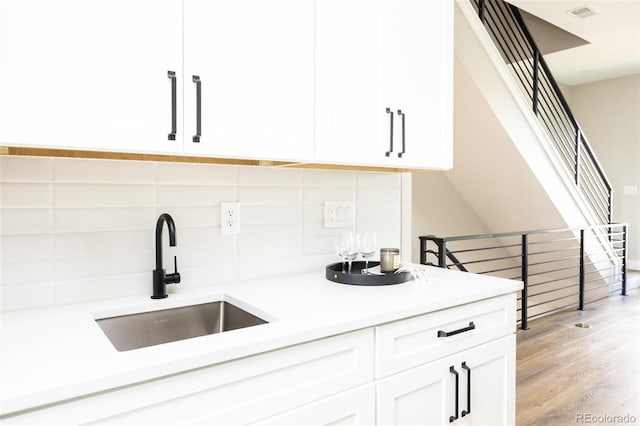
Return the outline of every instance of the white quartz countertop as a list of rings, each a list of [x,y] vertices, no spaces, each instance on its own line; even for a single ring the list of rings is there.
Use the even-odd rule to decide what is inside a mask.
[[[309,341],[520,290],[521,282],[427,267],[432,277],[428,283],[414,281],[392,286],[352,286],[327,281],[323,272],[214,286],[208,288],[188,289],[177,286],[167,299],[151,300],[148,295],[42,309],[4,313],[0,320],[0,415],[6,414],[163,376]],[[268,324],[122,352],[116,350],[95,322],[95,318],[216,301],[227,300],[268,320]]]

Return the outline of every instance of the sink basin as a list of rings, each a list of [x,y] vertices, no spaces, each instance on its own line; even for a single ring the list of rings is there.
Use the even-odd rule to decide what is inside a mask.
[[[168,309],[96,319],[97,323],[114,346],[119,351],[126,351],[190,338],[228,331],[267,323],[268,322],[226,301],[212,302]]]

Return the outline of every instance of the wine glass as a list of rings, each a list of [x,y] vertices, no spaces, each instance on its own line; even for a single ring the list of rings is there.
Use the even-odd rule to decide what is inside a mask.
[[[360,238],[359,251],[365,261],[365,268],[362,272],[362,274],[369,274],[368,267],[368,262],[369,258],[373,257],[377,250],[378,249],[376,233],[374,232],[363,232]]]
[[[357,239],[354,235],[352,231],[338,231],[336,238],[335,247],[336,253],[344,259],[344,261],[348,262],[348,269],[346,272],[351,272],[351,263],[357,256],[359,252],[357,243]],[[344,263],[342,272],[345,273]]]

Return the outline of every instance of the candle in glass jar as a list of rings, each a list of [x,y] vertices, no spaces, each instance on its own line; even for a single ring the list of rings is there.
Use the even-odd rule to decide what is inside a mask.
[[[380,269],[382,273],[389,272],[394,272],[399,269],[400,263],[399,249],[395,248],[380,248]]]

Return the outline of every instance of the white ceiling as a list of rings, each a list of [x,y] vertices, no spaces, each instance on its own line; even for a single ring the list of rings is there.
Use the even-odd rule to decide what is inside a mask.
[[[508,0],[512,4],[581,38],[587,40],[589,44],[545,55],[545,59],[556,79],[560,83],[571,86],[583,84],[590,82],[640,73],[640,0],[521,0]],[[583,19],[575,16],[567,11],[587,5],[596,9],[601,13]]]

